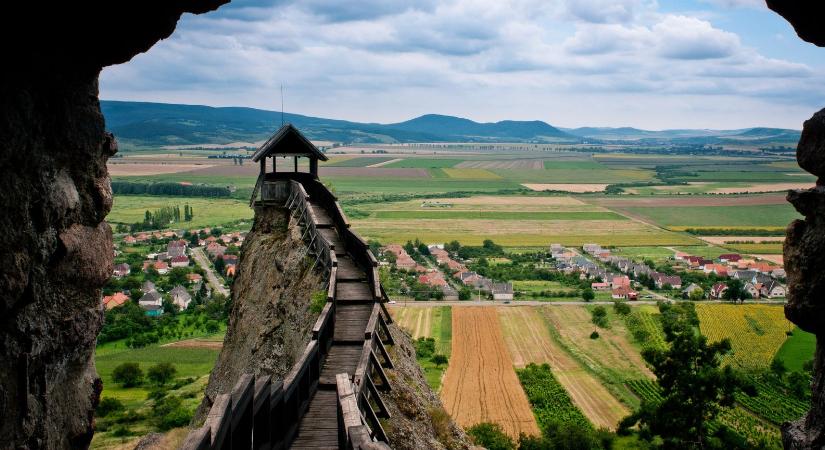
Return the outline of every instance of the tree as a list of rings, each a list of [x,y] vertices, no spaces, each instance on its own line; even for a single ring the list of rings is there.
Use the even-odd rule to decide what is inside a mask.
[[[214,264],[214,266],[215,270],[218,274],[223,275],[225,268],[225,262],[221,256],[220,255],[215,259]]]
[[[440,354],[434,354],[431,358],[431,362],[435,364],[436,364],[437,368],[444,364],[448,364],[448,359],[446,355]]]
[[[693,304],[684,303],[677,305],[660,304],[665,339],[671,346],[665,350],[648,348],[643,351],[643,357],[652,366],[662,393],[661,401],[644,401],[638,411],[622,420],[620,430],[626,430],[638,423],[641,436],[658,436],[662,441],[664,448],[706,448],[710,432],[706,425],[713,422],[721,407],[733,405],[734,393],[744,385],[730,367],[720,368],[721,356],[728,353],[732,347],[727,339],[709,344],[706,337],[695,331],[694,327],[698,321]]]
[[[112,378],[116,383],[120,383],[124,387],[133,387],[139,385],[143,380],[143,372],[140,368],[138,363],[130,362],[126,362],[115,367],[112,373]]]
[[[606,328],[608,325],[607,312],[605,307],[600,305],[594,308],[591,313],[592,315],[592,322],[599,327]]]
[[[629,305],[626,302],[622,301],[614,301],[614,302],[613,306],[614,310],[617,314],[624,315],[630,314],[631,310]]]
[[[479,423],[468,429],[467,433],[475,445],[481,446],[489,450],[515,450],[516,445],[511,438],[504,433],[502,429],[498,424],[490,423]]]
[[[811,380],[809,376],[802,372],[792,372],[787,377],[787,383],[789,391],[796,397],[800,399],[805,399],[809,391],[810,393],[810,386]]]
[[[158,385],[164,385],[174,377],[177,371],[174,365],[168,362],[162,362],[150,367],[147,373],[147,378],[151,381]]]
[[[735,279],[730,279],[727,283],[727,289],[723,293],[723,298],[727,300],[734,301],[739,300],[744,298],[745,291],[744,290],[744,286],[741,280]]]
[[[196,234],[192,234],[189,241],[189,245],[192,247],[196,247],[199,246],[200,242],[200,239],[198,235]]]
[[[582,291],[582,297],[585,301],[589,302],[591,301],[595,298],[595,294],[593,290],[590,287],[586,288]]]
[[[96,409],[96,415],[99,417],[104,417],[113,412],[119,411],[123,409],[124,405],[121,401],[115,398],[111,397],[106,397],[101,400]]]
[[[458,252],[461,247],[460,243],[456,240],[454,240],[447,243],[445,243],[444,246],[445,251],[452,252]]]
[[[771,371],[780,381],[786,373],[787,369],[785,365],[783,360],[776,358],[771,362],[770,367]]]
[[[704,299],[704,295],[705,293],[703,289],[701,288],[695,288],[689,292],[689,299],[695,301]]]

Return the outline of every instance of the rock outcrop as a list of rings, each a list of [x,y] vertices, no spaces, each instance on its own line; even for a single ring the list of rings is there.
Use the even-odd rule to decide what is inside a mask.
[[[822,345],[825,334],[825,297],[821,294],[825,288],[825,108],[804,123],[803,131],[797,149],[797,159],[800,166],[817,177],[816,187],[806,190],[790,190],[787,199],[806,219],[793,221],[787,229],[783,252],[788,284],[788,300],[785,310],[786,317],[806,331],[813,333],[817,336],[817,347],[814,358],[811,408],[806,416],[796,421],[784,424],[782,428],[783,443],[786,449],[819,449],[825,447],[825,352]],[[825,46],[825,29],[821,25],[825,15],[825,5],[821,2],[810,1],[768,0],[768,6],[791,23],[801,38],[819,46]]]
[[[106,132],[98,100],[98,73],[105,66],[124,62],[170,35],[182,13],[211,11],[227,0],[168,0],[164,1],[13,2],[0,17],[0,39],[3,43],[4,68],[0,75],[0,269],[0,362],[0,448],[87,448],[93,432],[93,414],[102,386],[94,368],[93,351],[103,317],[99,291],[112,272],[111,230],[104,220],[112,205],[112,193],[105,161],[118,150],[114,137]]]
[[[313,261],[306,256],[306,248],[301,239],[301,229],[286,209],[271,207],[257,208],[253,228],[245,239],[232,292],[232,309],[223,349],[211,374],[204,399],[193,421],[198,424],[203,421],[216,395],[230,392],[241,374],[270,375],[275,380],[282,380],[301,355],[311,337],[311,329],[319,314],[310,312],[312,292],[324,292],[324,284],[317,270],[310,270]],[[394,388],[383,397],[392,417],[383,425],[395,450],[465,449],[471,446],[464,432],[456,425],[443,408],[437,395],[430,389],[416,360],[414,347],[408,334],[391,324],[389,328],[397,344],[389,348],[395,369],[386,371]]]

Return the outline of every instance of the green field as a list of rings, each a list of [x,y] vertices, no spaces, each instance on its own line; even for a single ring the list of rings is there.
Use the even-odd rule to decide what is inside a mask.
[[[785,226],[792,220],[802,218],[790,204],[780,204],[778,205],[714,206],[684,206],[662,207],[628,207],[623,209],[634,215],[641,216],[663,227],[680,226],[703,226],[707,227],[746,226],[760,227],[765,226]]]
[[[219,225],[253,217],[253,211],[248,205],[248,201],[232,199],[216,199],[197,197],[174,197],[117,195],[114,200],[112,211],[107,217],[107,221],[111,223],[124,223],[129,224],[143,221],[146,210],[154,211],[166,206],[183,206],[187,204],[194,209],[194,217],[192,221],[170,224],[170,228],[196,228]]]
[[[789,371],[799,371],[803,370],[803,365],[813,358],[816,347],[816,335],[803,331],[797,327],[793,329],[793,334],[785,341],[776,354],[775,359],[782,360]]]
[[[751,254],[783,254],[783,246],[782,242],[769,242],[771,243],[735,244],[736,243],[726,244],[726,247],[737,252]]]
[[[370,216],[377,219],[434,219],[441,220],[460,219],[497,220],[579,220],[628,220],[624,216],[611,212],[516,212],[494,211],[466,211],[432,210],[398,211],[373,211]]]
[[[390,157],[362,157],[350,158],[329,162],[323,165],[325,167],[365,167],[371,165],[380,163],[394,159]]]
[[[391,168],[449,168],[464,161],[463,159],[435,158],[408,158],[388,164],[382,167]]]

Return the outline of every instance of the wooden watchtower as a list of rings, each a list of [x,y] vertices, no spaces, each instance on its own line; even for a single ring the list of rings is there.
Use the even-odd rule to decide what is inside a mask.
[[[277,188],[284,184],[277,182],[292,179],[300,181],[307,178],[318,179],[318,161],[328,161],[327,157],[313,144],[292,124],[285,124],[256,151],[252,158],[254,162],[259,162],[260,166],[259,176],[251,197],[250,204],[254,203],[260,189],[262,201],[284,201],[286,194]],[[292,157],[294,161],[292,170],[283,170],[279,171],[276,163],[278,157],[285,158]],[[298,158],[304,157],[309,159],[309,172],[299,172]],[[271,171],[267,172],[267,159],[271,159]]]

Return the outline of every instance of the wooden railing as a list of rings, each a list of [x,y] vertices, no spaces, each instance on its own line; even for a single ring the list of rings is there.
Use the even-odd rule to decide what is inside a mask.
[[[383,303],[387,298],[378,278],[377,262],[367,243],[349,228],[349,223],[332,193],[316,180],[292,180],[290,184],[290,194],[286,204],[303,227],[303,238],[327,274],[327,301],[313,327],[311,340],[298,360],[282,382],[276,382],[269,376],[253,378],[250,374],[242,375],[230,393],[217,395],[203,425],[189,433],[181,448],[189,450],[222,449],[287,449],[295,439],[299,424],[318,386],[322,362],[332,345],[335,330],[337,258],[325,239],[317,232],[317,223],[309,207],[310,196],[304,186],[310,186],[314,202],[328,212],[349,252],[360,266],[364,267],[376,302],[365,330],[363,350],[352,381],[348,374],[337,374],[338,400],[339,447],[358,450],[388,449],[387,436],[378,418],[389,418],[389,412],[378,392],[391,389],[384,368],[393,368],[386,346],[394,343],[387,324],[393,322]],[[373,380],[377,377],[380,382],[377,386]]]

